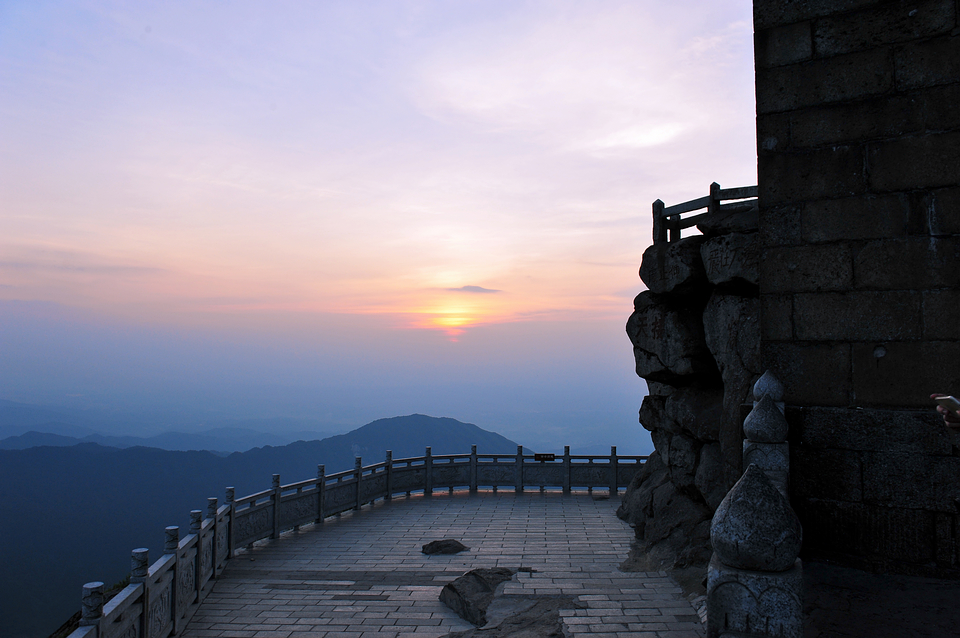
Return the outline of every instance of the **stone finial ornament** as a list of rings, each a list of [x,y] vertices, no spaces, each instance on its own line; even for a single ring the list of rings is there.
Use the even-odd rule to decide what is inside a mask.
[[[802,541],[802,531],[800,523],[789,504],[760,468],[751,464],[721,503],[714,516],[711,526],[711,541],[716,555],[723,564],[740,569],[771,572],[785,571],[793,567],[799,553]]]
[[[789,427],[785,417],[775,403],[776,399],[770,394],[764,394],[758,401],[753,409],[745,419],[743,424],[744,436],[750,441],[766,443],[783,443],[786,439]]]
[[[782,402],[784,394],[784,386],[774,374],[768,369],[753,386],[753,393],[755,401],[759,401],[764,395],[769,395],[774,402]]]

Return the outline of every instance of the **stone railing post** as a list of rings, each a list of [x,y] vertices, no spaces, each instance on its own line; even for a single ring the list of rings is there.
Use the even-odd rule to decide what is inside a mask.
[[[711,541],[714,551],[708,569],[707,600],[707,638],[734,638],[801,638],[803,633],[802,612],[802,563],[798,556],[802,542],[802,527],[788,500],[789,448],[786,440],[788,429],[782,402],[783,386],[768,370],[754,386],[755,406],[744,422],[743,460],[746,471],[716,509],[711,526]]]
[[[386,493],[385,500],[392,500],[393,487],[392,472],[393,468],[392,467],[393,460],[392,459],[392,450],[387,450],[385,459],[386,485]]]
[[[195,595],[198,604],[200,599],[202,568],[201,562],[202,550],[202,537],[201,533],[202,525],[202,518],[203,514],[201,510],[191,510],[190,515],[190,533],[196,536],[195,541],[195,548],[196,556],[193,562],[194,578],[193,577]]]
[[[470,470],[470,492],[475,494],[478,490],[478,462],[477,445],[471,445]]]
[[[146,636],[149,628],[148,616],[151,600],[151,592],[148,586],[149,564],[149,550],[146,548],[138,548],[131,551],[131,567],[130,584],[142,584],[140,609],[141,609],[139,624],[139,636]]]
[[[516,460],[515,493],[522,493],[524,488],[523,481],[523,449],[521,445],[518,445],[517,449]]]
[[[360,510],[362,505],[362,492],[361,488],[362,472],[362,458],[358,455],[355,459],[355,466],[354,470],[356,493],[356,500],[354,510]]]
[[[104,583],[97,581],[83,584],[81,606],[81,618],[79,622],[80,626],[98,626],[102,617],[104,601]],[[96,634],[99,634],[99,628]]]
[[[564,446],[563,465],[563,494],[570,494],[571,490],[571,469],[570,446]]]
[[[169,526],[165,528],[164,554],[167,555],[173,554],[175,558],[173,562],[173,583],[180,583],[181,570],[179,552],[179,526]],[[178,602],[179,597],[175,594],[170,596],[170,608],[169,612],[174,622],[174,632],[177,631],[180,612]]]
[[[228,551],[227,556],[228,560],[234,557],[235,545],[235,487],[226,487],[225,502],[229,505],[227,539]]]
[[[317,507],[317,518],[315,522],[319,524],[323,523],[325,519],[325,464],[318,464],[317,469],[317,494],[318,498]]]
[[[433,476],[432,449],[428,446],[425,450],[424,464],[425,472],[425,481],[424,496],[431,496],[433,489]]]
[[[219,538],[220,522],[218,516],[218,499],[215,497],[208,497],[207,518],[212,519],[212,535],[210,540],[212,555],[213,578],[218,578],[220,573],[218,556],[219,558],[220,553]]]
[[[610,463],[611,474],[610,485],[610,497],[612,498],[618,494],[618,471],[617,446],[611,446]]]
[[[272,485],[273,493],[272,497],[273,521],[273,529],[270,538],[275,539],[279,538],[280,532],[281,486],[279,473],[272,476]]]

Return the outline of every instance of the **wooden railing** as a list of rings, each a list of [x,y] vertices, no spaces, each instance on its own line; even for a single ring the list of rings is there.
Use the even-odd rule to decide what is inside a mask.
[[[677,241],[681,238],[681,230],[695,225],[709,216],[722,212],[744,212],[756,205],[758,194],[758,186],[751,186],[727,189],[721,189],[719,184],[714,182],[710,186],[710,195],[668,207],[659,199],[653,202],[653,240],[655,244]],[[704,212],[690,217],[681,218],[682,214],[700,210],[708,209]],[[740,200],[729,204],[721,204],[721,201]]]
[[[166,527],[164,555],[150,566],[147,549],[133,549],[130,583],[108,601],[104,601],[104,583],[94,582],[84,584],[80,625],[68,638],[165,638],[179,633],[196,611],[227,562],[237,550],[267,538],[278,538],[282,532],[352,510],[380,499],[390,500],[395,494],[421,491],[428,496],[438,489],[452,490],[511,487],[519,493],[528,488],[571,490],[602,488],[615,495],[620,487],[626,487],[647,456],[618,456],[613,446],[610,455],[571,455],[567,445],[562,456],[550,454],[525,454],[519,445],[516,454],[478,454],[474,445],[470,454],[433,455],[427,446],[425,456],[395,460],[388,450],[385,461],[364,467],[358,456],[354,469],[328,475],[320,464],[316,478],[281,486],[279,475],[273,475],[273,487],[235,500],[234,488],[226,488],[226,502],[219,506],[217,498],[209,498],[205,518],[201,510],[192,510],[190,532],[181,540],[178,527]]]

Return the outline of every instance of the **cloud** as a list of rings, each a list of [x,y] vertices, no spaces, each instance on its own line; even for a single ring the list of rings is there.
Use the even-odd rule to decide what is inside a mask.
[[[496,293],[503,292],[500,290],[483,288],[483,287],[472,285],[466,285],[459,288],[447,288],[446,291],[457,292],[480,293]]]

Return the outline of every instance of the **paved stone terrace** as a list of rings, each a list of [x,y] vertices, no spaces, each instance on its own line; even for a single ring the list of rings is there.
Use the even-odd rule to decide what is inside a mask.
[[[626,558],[634,532],[614,515],[620,500],[603,498],[606,494],[514,492],[401,496],[282,536],[280,540],[261,542],[232,559],[212,591],[181,635],[185,638],[432,638],[473,628],[437,599],[443,585],[472,568],[483,567],[533,568],[533,572],[521,572],[505,586],[504,594],[574,595],[586,608],[561,611],[567,635],[589,634],[603,638],[691,638],[705,635],[696,612],[666,573],[619,572],[618,565]],[[472,549],[461,554],[426,556],[420,552],[423,543],[453,537]]]

